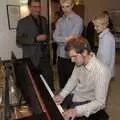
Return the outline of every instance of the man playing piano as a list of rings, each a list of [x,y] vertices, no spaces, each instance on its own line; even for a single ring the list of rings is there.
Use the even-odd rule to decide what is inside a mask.
[[[111,80],[111,76],[110,72],[104,64],[103,64],[97,59],[95,55],[91,50],[89,45],[86,39],[81,36],[82,37],[71,38],[67,43],[66,48],[65,48],[68,53],[71,60],[73,62],[76,64],[72,73],[72,74],[67,83],[60,93],[54,97],[54,99],[57,104],[66,103],[66,105],[70,105],[68,106],[63,114],[65,117],[66,118],[72,120],[76,119],[83,120],[108,120],[108,116],[106,112],[105,111],[105,106],[108,89],[110,78]],[[68,97],[69,95],[69,99],[64,99],[67,97]]]

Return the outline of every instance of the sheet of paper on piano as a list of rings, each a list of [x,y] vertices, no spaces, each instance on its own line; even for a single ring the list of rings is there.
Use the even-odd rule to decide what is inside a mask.
[[[54,95],[52,91],[45,80],[45,77],[44,79],[43,75],[40,74],[40,77],[47,89],[52,98],[54,97]],[[56,105],[58,108],[61,114],[64,112],[64,111],[61,105],[57,105],[56,103]]]

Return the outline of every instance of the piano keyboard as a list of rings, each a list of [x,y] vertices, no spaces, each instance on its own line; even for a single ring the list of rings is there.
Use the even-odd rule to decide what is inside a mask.
[[[40,77],[48,91],[52,98],[54,98],[54,95],[52,91],[48,85],[44,77],[42,77],[44,76],[40,74]],[[64,111],[61,105],[57,105],[56,103],[56,105],[61,114],[64,112]],[[54,102],[54,99],[53,100]]]

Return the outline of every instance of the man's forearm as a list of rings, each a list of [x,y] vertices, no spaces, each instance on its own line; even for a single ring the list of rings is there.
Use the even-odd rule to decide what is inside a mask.
[[[36,43],[35,42],[35,38],[34,37],[22,36],[17,36],[17,40],[16,38],[17,44],[24,45],[28,45]]]

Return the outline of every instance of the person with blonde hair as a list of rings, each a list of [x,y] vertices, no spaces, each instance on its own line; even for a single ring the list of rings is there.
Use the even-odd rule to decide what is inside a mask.
[[[83,21],[81,17],[75,13],[72,9],[74,5],[74,1],[72,0],[60,0],[60,4],[63,12],[64,13],[62,17],[61,16],[59,20],[58,20],[56,24],[56,28],[53,34],[54,41],[57,43],[57,62],[59,78],[60,88],[63,88],[71,74],[74,66],[74,64],[72,64],[65,50],[64,51],[65,47],[66,44],[67,40],[68,39],[72,37],[72,36],[76,36],[81,35],[81,34],[83,30]]]
[[[104,10],[103,13],[107,15],[109,20],[108,27],[113,34],[114,32],[113,27],[114,27],[110,14],[107,10]]]
[[[74,5],[74,0],[60,0],[60,4],[68,3],[69,4]]]
[[[77,120],[108,120],[108,116],[106,112],[105,111],[105,106],[107,94],[109,83],[111,76],[109,69],[98,59],[97,59],[95,55],[91,50],[90,46],[88,43],[87,39],[86,39],[81,36],[79,37],[74,37],[70,39],[69,40],[66,45],[66,47],[65,47],[68,54],[71,59],[71,61],[75,63],[75,66],[71,76],[68,81],[64,88],[63,88],[59,94],[54,97],[54,99],[57,104],[61,104],[64,103],[64,105],[68,106],[63,114],[65,118],[67,118],[71,120],[75,120],[73,119],[77,118]]]
[[[114,73],[115,57],[115,39],[112,33],[111,33],[109,28],[108,27],[109,22],[109,18],[107,14],[103,13],[100,14],[94,17],[96,18],[93,19],[94,27],[95,25],[95,30],[96,30],[99,36],[99,43],[98,47],[97,56],[101,62],[102,61],[110,70],[112,75],[112,77],[114,77]]]

